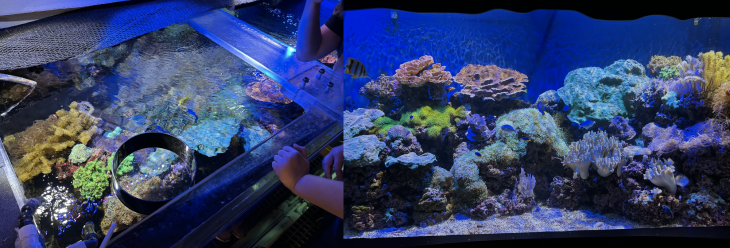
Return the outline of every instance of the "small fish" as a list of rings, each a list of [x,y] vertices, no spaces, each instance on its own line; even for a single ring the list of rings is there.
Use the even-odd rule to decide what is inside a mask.
[[[584,121],[584,122],[580,124],[580,128],[583,128],[588,129],[592,127],[595,123],[596,122],[591,120],[588,120]]]
[[[545,115],[545,109],[544,105],[541,101],[537,103],[536,107],[540,112],[543,115]]]
[[[412,116],[411,114],[410,119],[413,119],[413,115]]]
[[[475,155],[479,156],[480,158],[481,156],[481,154],[479,152],[475,152]]]
[[[529,142],[530,141],[532,140],[528,137],[521,137],[521,139]]]
[[[448,86],[447,91],[452,91],[456,89],[455,87],[449,87]]]
[[[395,109],[390,111],[389,116],[393,116],[401,112],[399,110],[398,108]]]
[[[476,134],[472,132],[471,127],[469,127],[467,132],[466,135],[467,139],[472,142],[476,142]]]
[[[689,179],[685,176],[680,174],[675,177],[676,184],[681,187],[684,187],[689,184]]]
[[[603,128],[599,126],[598,129],[599,130],[603,131],[604,129]]]
[[[515,128],[509,125],[505,124],[506,125],[502,125],[501,128],[505,131],[516,131]]]
[[[195,121],[197,124],[198,117],[193,110],[188,108],[186,112],[193,115],[195,117]]]
[[[348,61],[347,65],[345,67],[345,73],[351,75],[355,79],[364,77],[369,78],[371,78],[367,75],[365,66],[359,61],[353,58],[349,58]]]
[[[566,111],[570,110],[570,106],[566,105],[565,105],[562,111]]]

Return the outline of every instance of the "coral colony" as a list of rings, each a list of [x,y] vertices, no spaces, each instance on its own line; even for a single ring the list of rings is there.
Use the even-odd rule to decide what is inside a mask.
[[[198,168],[207,168],[221,162],[221,158],[237,156],[254,147],[304,111],[280,92],[281,85],[267,77],[220,47],[206,45],[192,50],[185,44],[193,42],[197,44],[202,36],[188,26],[177,24],[139,37],[131,42],[127,42],[79,57],[41,66],[47,70],[30,69],[27,77],[40,83],[30,98],[47,97],[49,92],[65,84],[73,84],[77,90],[86,89],[93,91],[87,101],[72,102],[66,106],[50,106],[55,113],[44,119],[38,120],[24,130],[4,137],[3,142],[19,180],[27,186],[26,192],[33,197],[53,198],[39,210],[45,218],[41,229],[58,228],[58,233],[47,232],[57,243],[66,228],[77,228],[73,224],[94,220],[106,234],[112,222],[117,222],[117,231],[130,226],[145,217],[128,209],[110,192],[111,178],[113,173],[123,189],[138,198],[150,200],[171,199],[189,188],[192,181],[190,167],[170,151],[158,148],[143,149],[128,155],[112,172],[112,159],[117,149],[132,136],[146,132],[162,132],[178,137],[194,150],[199,161]],[[3,98],[19,100],[25,92],[14,89],[0,93]],[[105,81],[105,77],[114,74],[119,80]],[[96,207],[100,207],[103,218],[98,218]],[[54,243],[53,247],[68,246]]]
[[[534,104],[513,98],[527,91],[530,84],[526,75],[514,70],[491,65],[468,64],[454,76],[429,55],[403,63],[393,76],[382,75],[365,84],[358,92],[369,100],[366,107],[344,112],[345,156],[348,178],[345,184],[347,237],[380,237],[446,235],[510,232],[586,230],[678,226],[730,225],[730,163],[728,122],[730,118],[730,57],[712,51],[683,59],[676,57],[653,56],[646,67],[635,60],[619,60],[604,68],[592,67],[575,69],[567,74],[563,87],[542,93]],[[446,86],[454,83],[461,88],[447,98]]]

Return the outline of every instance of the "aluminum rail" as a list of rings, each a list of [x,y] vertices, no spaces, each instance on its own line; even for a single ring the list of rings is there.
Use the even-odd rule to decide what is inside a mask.
[[[138,223],[123,231],[111,239],[107,247],[139,247],[141,243],[146,247],[199,247],[205,244],[234,220],[241,216],[264,195],[280,182],[271,167],[274,155],[281,147],[293,144],[306,144],[307,153],[313,156],[343,131],[342,116],[344,108],[342,80],[329,68],[317,62],[301,62],[295,58],[293,49],[223,11],[215,10],[190,19],[188,24],[204,35],[267,75],[282,85],[282,92],[305,109],[305,113],[266,140],[227,164],[199,183]]]

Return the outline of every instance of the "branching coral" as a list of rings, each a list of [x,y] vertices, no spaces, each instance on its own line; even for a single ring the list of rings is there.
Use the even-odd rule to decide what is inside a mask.
[[[377,105],[376,107],[380,109],[387,109],[401,106],[402,102],[397,98],[402,94],[401,90],[400,83],[392,77],[381,74],[377,79],[369,82],[359,90],[359,94],[364,96]]]
[[[86,165],[78,168],[74,174],[73,186],[80,191],[83,198],[91,200],[96,200],[102,198],[103,192],[109,185],[107,173],[108,168],[107,165],[100,160],[96,160],[86,163]]]
[[[37,122],[29,129],[16,135],[23,138],[17,138],[14,140],[26,146],[14,152],[21,151],[25,153],[13,163],[18,179],[22,181],[26,181],[41,173],[47,174],[51,172],[51,167],[58,162],[61,162],[62,156],[56,156],[61,152],[73,146],[78,142],[86,144],[96,132],[97,126],[99,119],[80,112],[78,103],[73,102],[69,105],[70,111],[60,110],[56,112],[57,117],[49,117],[45,122],[51,123],[41,123]],[[9,142],[5,145],[13,146],[12,142]],[[44,127],[49,128],[46,130],[38,130]],[[39,131],[43,136],[39,136]]]
[[[730,80],[721,84],[715,91],[713,95],[712,102],[712,106],[713,110],[717,116],[727,119],[730,119]]]
[[[673,165],[674,162],[670,159],[664,160],[658,160],[652,159],[651,163],[644,173],[644,179],[649,180],[655,185],[667,189],[670,194],[676,193],[676,185],[674,173],[676,168]]]
[[[449,106],[445,107],[441,107],[434,109],[428,106],[425,106],[412,112],[402,114],[400,120],[396,121],[387,117],[381,117],[375,120],[374,124],[378,128],[374,130],[384,137],[387,133],[388,129],[395,125],[401,125],[407,127],[411,132],[416,133],[415,129],[418,127],[428,128],[427,133],[429,137],[434,138],[439,136],[443,128],[453,128],[458,120],[466,118],[467,112],[464,106],[455,109]]]
[[[655,55],[653,57],[652,55],[650,62],[647,66],[648,69],[652,71],[653,74],[659,73],[662,69],[668,67],[675,66],[681,63],[681,59],[676,56],[672,56],[668,57]]]
[[[396,74],[393,76],[401,85],[405,85],[411,87],[420,87],[427,83],[433,83],[439,85],[446,85],[450,83],[452,78],[452,74],[444,69],[447,68],[439,63],[434,64],[433,56],[425,55],[416,60],[412,60],[400,65],[400,68],[396,70]]]
[[[481,100],[488,100],[499,101],[505,98],[516,97],[527,91],[525,84],[528,80],[526,75],[511,69],[506,69],[500,68],[495,65],[488,65],[484,66],[480,65],[469,64],[460,71],[454,78],[455,81],[465,86],[458,94]]]
[[[627,160],[621,142],[614,136],[609,137],[604,131],[596,132],[590,131],[584,135],[582,140],[571,143],[568,154],[563,159],[563,164],[567,166],[580,175],[582,179],[587,179],[589,175],[589,167],[592,163],[595,169],[602,177],[606,177],[617,170],[617,175],[621,176],[621,167],[626,164]]]

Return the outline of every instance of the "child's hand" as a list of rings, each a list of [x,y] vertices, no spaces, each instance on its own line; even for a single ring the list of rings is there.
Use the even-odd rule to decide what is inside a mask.
[[[283,184],[293,192],[298,181],[303,177],[309,173],[309,163],[307,157],[307,153],[305,148],[294,144],[294,147],[286,146],[281,150],[278,153],[274,158],[272,165],[273,168]]]
[[[322,164],[327,178],[332,180],[332,171],[336,172],[336,180],[343,181],[342,171],[344,158],[343,151],[343,146],[334,147],[324,159]]]

